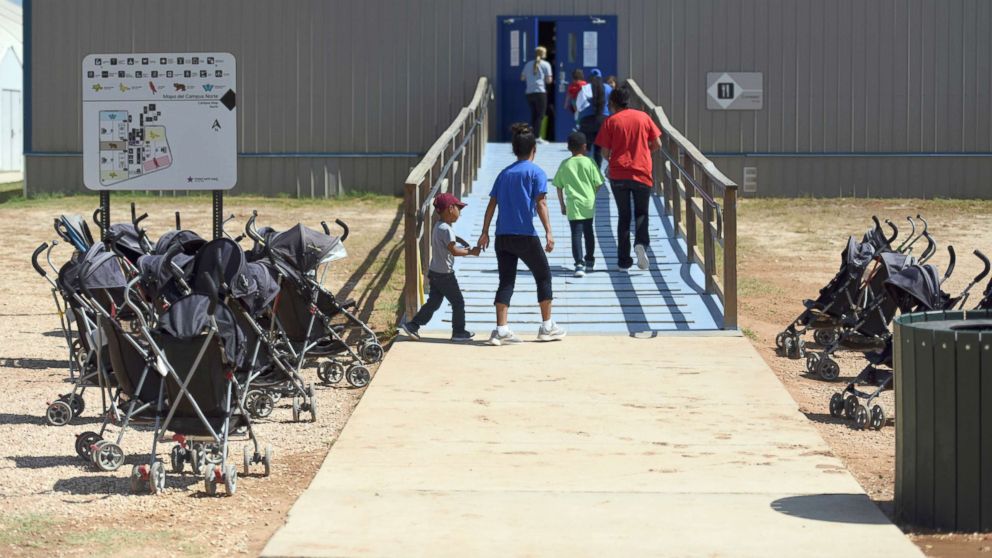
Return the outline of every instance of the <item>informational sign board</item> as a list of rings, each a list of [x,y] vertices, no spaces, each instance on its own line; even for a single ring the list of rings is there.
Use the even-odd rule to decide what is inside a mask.
[[[707,74],[707,109],[714,110],[761,110],[763,106],[763,73],[727,72],[712,72]]]
[[[234,56],[228,53],[124,53],[120,54],[91,54],[84,58],[82,68],[83,155],[84,185],[92,190],[227,190],[237,182],[237,155],[236,66]]]

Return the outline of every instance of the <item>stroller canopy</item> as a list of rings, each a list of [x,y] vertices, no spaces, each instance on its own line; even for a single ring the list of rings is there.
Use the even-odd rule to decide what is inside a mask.
[[[261,260],[265,258],[265,245],[255,241],[251,249],[247,252],[246,257],[248,262],[252,262]],[[279,233],[269,226],[265,226],[257,230],[258,235],[263,239],[264,243],[270,242],[273,237]]]
[[[110,226],[108,238],[113,239],[115,249],[132,263],[136,263],[139,258],[145,253],[140,240],[139,234],[133,224],[118,223]]]
[[[325,234],[298,224],[290,229],[272,237],[268,245],[270,253],[292,266],[299,272],[306,273],[316,269],[319,265],[347,257],[347,252],[343,244],[338,237]]]
[[[945,308],[951,302],[951,298],[940,289],[940,279],[939,272],[934,265],[926,265],[912,264],[890,277],[885,284],[886,288],[898,305],[902,312],[939,310]]]
[[[169,250],[171,246],[177,243],[182,247],[183,254],[189,255],[193,255],[207,242],[193,231],[185,230],[170,230],[162,235],[157,241],[153,250],[153,254],[165,254]]]
[[[877,251],[876,247],[867,241],[857,242],[854,236],[850,236],[846,246],[842,253],[842,265],[846,265],[849,273],[863,271],[871,261]]]
[[[163,297],[170,301],[174,300],[180,296],[175,276],[166,264],[166,255],[145,255],[138,259],[137,265],[142,277],[142,284],[153,299]],[[193,256],[179,253],[171,259],[183,272],[184,276],[188,277]]]
[[[85,291],[100,289],[121,289],[127,286],[127,281],[125,277],[115,254],[108,252],[104,244],[99,242],[93,244],[81,260],[79,271],[79,284]]]
[[[245,276],[248,281],[248,288],[246,293],[239,297],[252,315],[257,315],[269,306],[279,293],[280,287],[275,278],[275,274],[270,266],[262,262],[247,263],[245,269]]]
[[[188,341],[196,339],[211,325],[209,309],[211,301],[209,296],[194,293],[178,300],[160,317],[159,328],[162,333],[179,340]],[[243,364],[245,349],[244,345],[245,337],[232,312],[219,303],[215,308],[214,315],[217,325],[217,334],[223,346],[224,358],[227,363],[240,368]],[[198,352],[200,348],[198,344],[190,344],[189,350]]]

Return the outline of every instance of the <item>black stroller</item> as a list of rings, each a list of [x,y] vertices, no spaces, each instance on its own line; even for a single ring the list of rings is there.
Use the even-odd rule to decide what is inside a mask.
[[[976,250],[973,254],[983,262],[983,270],[963,290],[958,296],[953,298],[942,290],[941,286],[951,275],[955,266],[955,257],[953,248],[949,246],[950,260],[947,271],[942,278],[934,265],[911,264],[884,282],[888,298],[892,300],[902,313],[947,310],[964,307],[974,286],[988,275],[992,266],[985,255]],[[887,418],[883,407],[875,402],[882,392],[893,388],[892,359],[893,355],[892,336],[888,335],[882,351],[866,354],[869,364],[845,387],[844,391],[834,393],[829,402],[829,409],[832,416],[838,417],[843,416],[854,421],[854,425],[860,429],[870,428],[879,430],[885,425]],[[863,391],[858,388],[859,384],[873,386],[874,391]]]
[[[131,488],[134,493],[146,486],[154,493],[165,489],[166,467],[157,457],[157,443],[172,440],[176,443],[171,452],[174,472],[181,472],[187,461],[204,474],[207,494],[216,495],[218,484],[223,483],[229,496],[237,490],[237,468],[230,462],[229,442],[239,439],[251,440],[254,452],[246,446],[244,452],[245,471],[253,464],[262,463],[267,476],[271,469],[272,449],[267,444],[263,455],[244,406],[244,374],[239,371],[243,367],[245,352],[245,337],[234,315],[224,302],[230,287],[240,281],[241,267],[228,265],[219,259],[217,251],[201,249],[193,266],[198,270],[191,283],[192,293],[175,301],[159,318],[157,328],[151,330],[131,296],[140,278],[132,279],[127,290],[127,304],[138,314],[139,328],[154,355],[158,372],[164,376],[164,393],[156,413],[156,426],[149,465],[134,465],[131,475]],[[168,400],[168,410],[163,420],[159,418],[164,400]],[[165,432],[174,432],[172,438],[165,438]]]
[[[279,276],[280,293],[274,304],[274,325],[278,328],[299,372],[308,360],[328,358],[318,364],[318,377],[325,383],[334,384],[345,378],[353,387],[364,387],[372,377],[366,365],[382,361],[384,351],[374,332],[351,312],[357,304],[352,300],[340,301],[322,286],[328,264],[348,256],[344,244],[348,234],[347,225],[339,220],[335,221],[344,231],[341,237],[333,237],[326,223],[322,222],[323,234],[299,224],[289,230],[279,233],[269,230],[265,237],[253,228],[258,213],[254,211],[246,226],[246,233],[259,245]],[[358,336],[357,342],[349,342],[349,328]],[[318,270],[322,265],[323,271],[318,278]]]

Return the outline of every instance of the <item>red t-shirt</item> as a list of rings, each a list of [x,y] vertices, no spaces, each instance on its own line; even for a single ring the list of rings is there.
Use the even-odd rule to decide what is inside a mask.
[[[653,167],[649,142],[661,136],[660,130],[647,114],[639,110],[626,109],[613,114],[604,121],[596,137],[596,145],[610,150],[608,178],[618,180],[632,180],[649,186],[653,185]]]
[[[582,87],[588,83],[583,80],[577,80],[570,83],[567,90],[567,97],[574,100],[577,96]]]

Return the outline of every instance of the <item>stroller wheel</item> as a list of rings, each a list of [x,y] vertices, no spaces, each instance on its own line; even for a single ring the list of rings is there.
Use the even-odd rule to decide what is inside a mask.
[[[806,369],[809,374],[816,374],[818,364],[820,359],[820,354],[813,352],[808,352],[806,356]]]
[[[60,396],[59,400],[68,403],[73,412],[73,417],[77,417],[81,415],[85,409],[85,401],[81,395],[75,393],[71,393]]]
[[[232,464],[228,464],[224,476],[224,482],[226,491],[228,496],[232,496],[236,493],[237,485],[237,468]]]
[[[206,468],[206,456],[202,444],[194,444],[189,454],[189,460],[193,474],[196,475],[200,475]]]
[[[371,364],[380,362],[384,356],[384,350],[377,340],[372,340],[365,343],[361,348],[361,354],[364,361]]]
[[[94,444],[102,439],[98,433],[90,431],[77,435],[75,445],[75,449],[80,458],[89,461],[91,460],[92,448]]]
[[[165,490],[166,474],[164,463],[159,460],[155,460],[152,464],[149,470],[148,484],[150,492],[153,494],[157,494]]]
[[[129,487],[131,495],[140,493],[144,484],[140,467],[139,465],[133,465],[129,478]]]
[[[264,476],[268,477],[271,472],[271,467],[273,455],[273,449],[271,444],[266,444],[263,457]]]
[[[839,333],[834,329],[819,329],[814,332],[814,339],[819,346],[824,347],[828,347],[836,343],[839,337]]]
[[[875,430],[880,430],[885,425],[886,419],[884,410],[881,406],[876,404],[871,408],[869,420],[869,426]]]
[[[217,490],[217,476],[220,475],[220,466],[216,467],[211,467],[205,470],[205,491],[210,496],[216,496]]]
[[[170,456],[172,471],[176,474],[181,474],[183,473],[186,460],[186,451],[181,445],[175,445],[170,452]]]
[[[103,441],[94,453],[93,461],[99,470],[107,472],[115,471],[123,465],[125,457],[123,450],[118,444],[108,441]]]
[[[371,377],[370,372],[364,366],[356,365],[348,369],[346,374],[347,380],[353,387],[360,388],[366,386],[369,382]]]
[[[300,402],[298,397],[294,395],[292,402],[292,416],[294,422],[298,422],[300,417]]]
[[[855,412],[855,425],[857,429],[864,430],[867,426],[869,422],[869,413],[867,408],[859,404]]]
[[[53,426],[63,426],[69,423],[73,416],[72,409],[68,403],[62,400],[58,400],[49,404],[49,405],[46,411],[46,419],[48,423]]]
[[[835,417],[839,417],[843,414],[844,410],[845,402],[842,394],[836,391],[831,397],[829,404],[829,409],[831,416]]]
[[[776,347],[780,351],[784,349],[785,345],[785,338],[787,334],[786,332],[782,332],[777,335],[775,339]]]
[[[249,412],[253,418],[265,418],[271,415],[272,411],[274,410],[275,402],[269,393],[260,392],[258,396],[254,399],[253,406],[249,408]]]
[[[827,355],[822,355],[819,359],[817,367],[817,373],[821,379],[828,381],[834,381],[839,377],[840,371],[839,364]]]
[[[849,419],[854,419],[857,409],[860,405],[858,398],[854,394],[846,396],[844,403],[844,416]]]
[[[318,377],[323,383],[331,385],[339,383],[345,374],[344,366],[336,361],[325,361],[318,365],[317,373]]]

